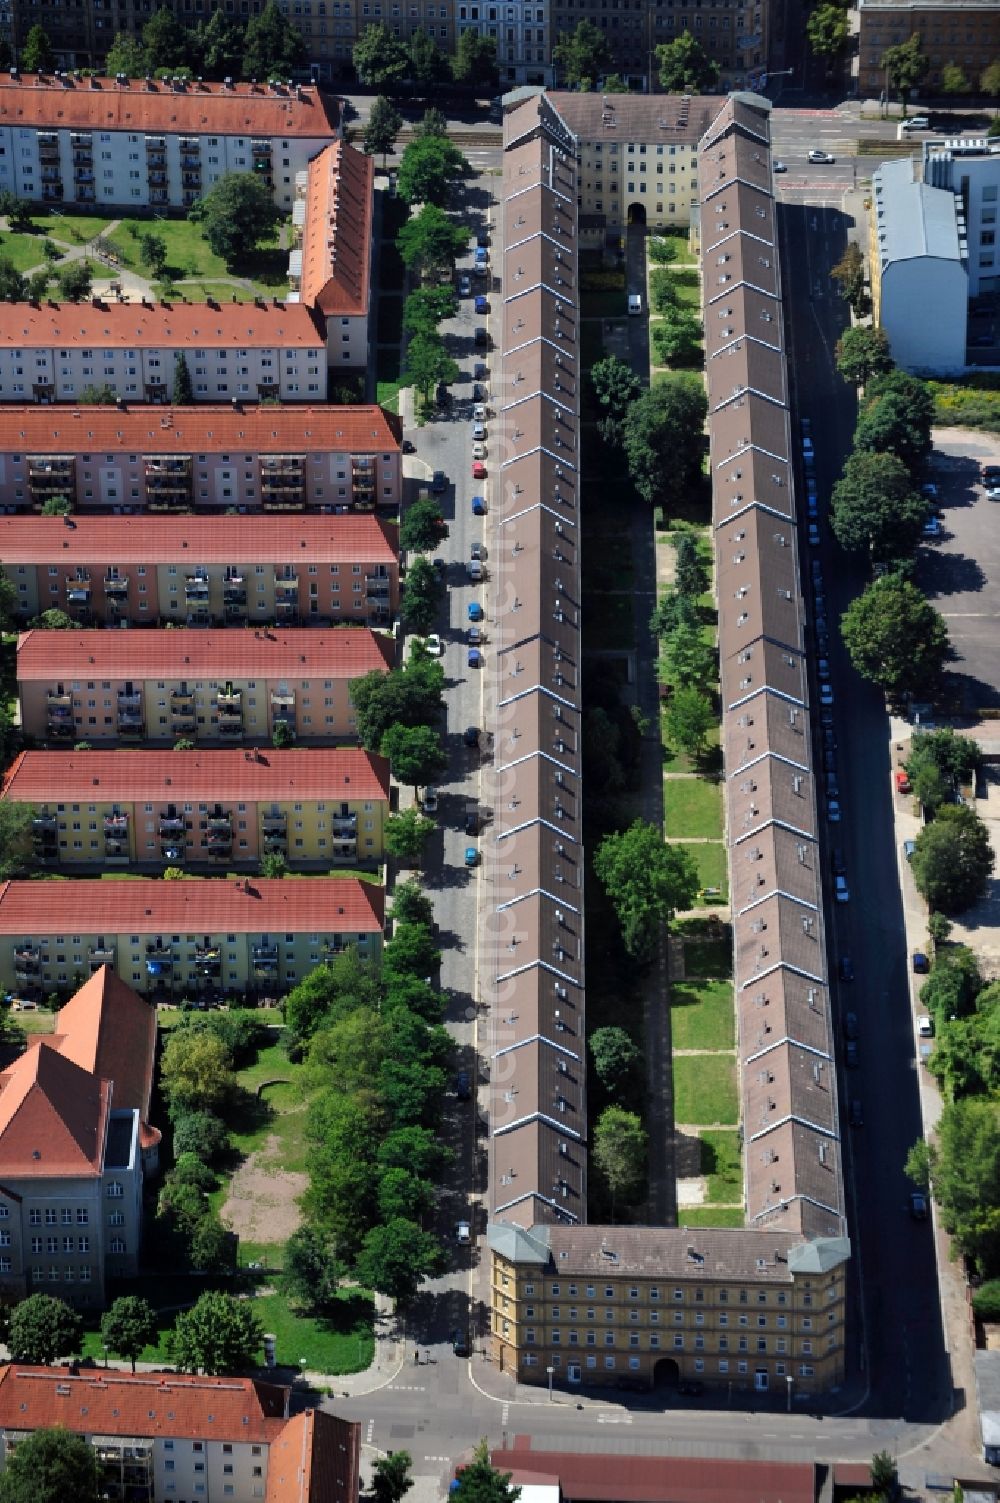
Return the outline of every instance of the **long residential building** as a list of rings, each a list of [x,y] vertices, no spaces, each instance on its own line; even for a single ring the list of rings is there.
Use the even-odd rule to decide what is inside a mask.
[[[279,723],[287,725],[301,742],[354,739],[354,715],[349,692],[351,680],[372,671],[387,672],[393,661],[392,639],[367,628],[226,631],[155,629],[140,632],[87,629],[71,631],[31,630],[21,635],[16,651],[22,730],[40,742],[163,744],[179,738],[220,743],[265,742]]]
[[[283,211],[292,209],[297,174],[341,129],[339,102],[315,88],[275,83],[225,83],[165,79],[125,80],[110,78],[18,74],[0,77],[0,188],[25,199],[61,206],[167,211],[188,208],[228,172],[250,171],[265,182]]]
[[[862,99],[875,99],[891,90],[883,59],[887,49],[919,36],[920,51],[929,61],[928,73],[916,92],[932,95],[943,94],[943,69],[950,64],[960,67],[973,94],[980,92],[980,75],[1000,53],[1000,0],[858,0],[858,89]]]
[[[0,884],[0,987],[16,996],[34,998],[70,992],[92,969],[111,966],[127,984],[156,1001],[235,995],[281,996],[317,966],[354,945],[363,959],[376,959],[380,955],[384,915],[384,889],[366,880],[317,876],[308,880],[198,878],[169,881],[154,879],[113,882],[87,878],[44,884],[20,880]]]
[[[315,1408],[290,1416],[290,1390],[249,1378],[35,1367],[11,1363],[0,1370],[0,1467],[4,1467],[21,1443],[39,1429],[60,1429],[81,1437],[96,1452],[99,1496],[139,1503],[225,1499],[245,1503],[355,1503],[360,1485],[360,1425]],[[298,1360],[285,1350],[276,1355],[282,1367]]]
[[[493,919],[490,1196],[491,1356],[520,1380],[601,1383],[665,1377],[808,1394],[836,1387],[844,1373],[847,1240],[834,1041],[829,993],[781,296],[771,170],[769,105],[755,96],[736,95],[723,104],[702,141],[698,158],[712,479],[746,1218],[743,1229],[586,1226],[585,1034],[582,1007],[582,857],[578,841],[579,778],[565,748],[577,745],[577,661],[566,623],[578,628],[574,444],[574,144],[544,98],[514,104],[505,121],[504,391],[509,432],[499,486],[498,611],[497,789]],[[524,528],[537,509],[553,530],[534,554]],[[537,777],[539,735],[558,744],[549,772]],[[539,455],[534,477],[517,456],[519,441]],[[563,171],[562,213],[545,215]]]
[[[266,398],[289,402],[322,402],[327,394],[326,338],[306,306],[258,300],[254,303],[106,303],[96,298],[85,304],[19,303],[4,306],[0,326],[0,402],[77,403],[89,388],[109,387],[122,403],[169,403],[177,362],[184,355],[196,402],[254,402]]]
[[[159,408],[82,406],[65,411],[27,407],[7,408],[0,438],[0,512],[40,511],[50,498],[65,497],[76,510],[122,515],[134,512],[285,513],[308,511],[328,513],[398,506],[401,498],[401,429],[397,418],[376,406],[228,406],[160,407]]]
[[[137,1275],[142,1233],[143,1176],[157,1170],[160,1133],[149,1121],[157,1033],[155,1010],[102,962],[57,1014],[54,1034],[32,1037],[26,1050],[0,1074],[0,1293],[7,1301],[45,1290],[85,1307],[103,1305],[107,1280]]]
[[[330,144],[298,175],[293,216],[294,242],[289,261],[289,280],[293,297],[309,307],[326,332],[330,367],[364,367],[369,361],[369,321],[372,277],[374,190],[374,160],[343,141]]]
[[[384,854],[384,827],[389,805],[388,761],[357,748],[270,750],[122,750],[107,752],[26,751],[18,756],[3,781],[2,798],[31,806],[35,862],[46,867],[170,867],[200,865],[228,869],[257,865],[265,854],[282,854],[291,867],[379,861]]]
[[[8,517],[0,526],[4,570],[17,591],[16,616],[25,623],[51,607],[61,608],[81,625],[282,625],[337,623],[387,625],[399,608],[398,530],[373,515],[311,516],[242,518],[176,517]]]

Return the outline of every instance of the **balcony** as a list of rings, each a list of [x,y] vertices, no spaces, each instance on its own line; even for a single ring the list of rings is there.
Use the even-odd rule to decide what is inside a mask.
[[[119,714],[117,726],[118,735],[122,738],[138,740],[144,738],[144,724],[142,712],[127,711]]]
[[[40,177],[43,185],[52,185],[61,182],[61,173],[58,166],[47,166],[43,164],[41,168]]]
[[[151,205],[162,205],[168,203],[168,189],[151,188],[149,196]]]
[[[128,829],[128,813],[114,812],[104,817],[104,832],[106,836],[115,836],[121,838],[127,835]]]
[[[253,945],[252,950],[252,961],[254,970],[260,974],[273,976],[277,973],[279,966],[279,956],[277,946],[273,945]]]
[[[115,966],[115,947],[109,946],[95,946],[89,950],[88,957],[91,969],[97,969],[103,965]]]
[[[283,812],[264,813],[262,821],[264,833],[284,834],[287,826],[287,815]]]
[[[157,170],[150,170],[148,174],[148,180],[151,186],[158,186],[165,185],[167,181],[167,177],[165,172]]]
[[[128,596],[130,585],[129,579],[112,574],[107,574],[104,580],[105,595],[110,599],[124,600]]]
[[[53,859],[58,853],[58,827],[56,817],[49,814],[35,815],[32,821],[32,836],[35,855],[40,859]]]
[[[171,706],[171,730],[175,733],[181,731],[195,730],[197,726],[197,718],[193,707],[175,707]]]
[[[216,947],[208,947],[200,946],[195,949],[194,958],[195,970],[199,976],[210,977],[218,977],[221,972],[221,950]]]
[[[278,598],[287,598],[293,594],[297,600],[298,586],[298,577],[293,573],[274,577],[275,593]]]
[[[172,838],[178,835],[183,836],[186,828],[184,818],[181,816],[168,814],[161,817],[159,823],[159,833],[161,838]]]
[[[234,572],[225,576],[223,583],[223,598],[226,603],[245,603],[247,595],[246,581],[244,575]]]
[[[263,849],[266,854],[279,853],[287,853],[287,839],[285,831],[277,831],[265,832],[263,836]]]
[[[32,501],[41,501],[53,496],[73,496],[75,492],[75,458],[71,456],[28,456],[28,482]]]
[[[130,854],[127,836],[117,837],[106,835],[105,842],[104,861],[109,864],[115,864],[128,865],[130,858]]]
[[[209,854],[222,855],[228,854],[232,847],[233,840],[231,819],[230,815],[209,817],[206,840],[206,844]]]
[[[92,166],[78,166],[74,165],[73,176],[75,183],[82,186],[94,183],[94,172]]]
[[[76,738],[76,724],[71,712],[68,716],[58,715],[54,716],[50,713],[47,723],[47,734],[50,739],[57,740],[68,740]]]
[[[147,944],[146,951],[146,966],[147,974],[155,980],[159,978],[169,981],[172,974],[173,958],[172,951],[157,941]]]
[[[193,704],[194,698],[194,692],[185,685],[181,686],[171,690],[170,698],[172,704],[183,703],[188,703]]]
[[[91,590],[91,583],[89,575],[80,575],[66,580],[66,599],[68,604],[88,606],[90,602]]]
[[[218,691],[216,697],[216,707],[220,714],[225,713],[241,715],[242,691],[233,689],[229,684],[225,689]]]
[[[332,820],[332,832],[335,838],[355,838],[357,831],[357,813],[346,815],[335,815]]]
[[[31,976],[40,971],[41,963],[40,951],[35,946],[22,946],[14,948],[14,963],[15,971],[18,975]]]
[[[243,727],[242,716],[237,712],[220,712],[218,720],[217,730],[220,737],[226,739],[240,739],[243,734]]]

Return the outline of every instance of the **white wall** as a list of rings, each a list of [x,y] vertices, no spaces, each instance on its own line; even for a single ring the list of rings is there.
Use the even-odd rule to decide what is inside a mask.
[[[957,373],[966,367],[968,277],[959,262],[923,257],[890,265],[882,274],[880,321],[889,339],[893,358],[901,368],[914,372]]]

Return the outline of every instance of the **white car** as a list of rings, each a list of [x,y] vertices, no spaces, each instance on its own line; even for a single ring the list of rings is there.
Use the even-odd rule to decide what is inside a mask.
[[[922,1038],[928,1038],[933,1037],[934,1030],[931,1018],[927,1015],[922,1015],[917,1017],[917,1027],[918,1035]]]
[[[443,643],[438,633],[432,633],[426,639],[425,645],[428,654],[434,657],[439,657],[443,655]]]
[[[423,806],[423,811],[428,814],[436,813],[438,806],[438,793],[435,787],[429,786],[424,789]]]
[[[808,154],[808,159],[809,163],[816,164],[829,165],[835,163],[835,158],[832,154],[820,149],[811,149]]]
[[[845,904],[849,901],[850,895],[846,877],[839,875],[834,878],[834,888],[836,901],[841,904]]]
[[[832,687],[828,682],[820,683],[819,696],[821,706],[832,706],[834,702],[834,695]]]
[[[487,435],[485,424],[481,421],[476,420],[473,424],[472,432],[474,440],[485,440]]]
[[[473,418],[478,422],[484,421],[488,412],[484,403],[475,403],[473,410]]]
[[[473,459],[480,462],[486,458],[487,451],[485,443],[479,442],[473,443]]]
[[[456,1234],[456,1239],[459,1244],[469,1244],[471,1240],[471,1232],[470,1223],[461,1220],[457,1225]]]

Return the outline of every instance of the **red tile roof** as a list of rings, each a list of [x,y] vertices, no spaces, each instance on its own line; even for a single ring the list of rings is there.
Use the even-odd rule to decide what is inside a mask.
[[[127,410],[95,406],[75,407],[4,406],[2,446],[6,450],[22,448],[32,453],[75,453],[92,449],[187,454],[194,450],[239,449],[253,453],[346,452],[362,453],[398,450],[402,438],[399,419],[375,406],[248,406],[241,410],[206,403],[182,408],[138,406]],[[276,525],[288,527],[288,519],[276,519]]]
[[[89,934],[238,931],[242,932],[379,933],[383,927],[384,895],[382,888],[360,879],[315,877],[307,880],[199,878],[168,882],[152,879],[108,883],[97,878],[45,884],[43,903],[38,883],[12,880],[0,885],[0,934],[16,936],[72,930]]]
[[[360,1449],[360,1425],[321,1411],[308,1410],[289,1420],[278,1439],[272,1444],[269,1455],[266,1503],[353,1503],[358,1494]]]
[[[339,141],[326,148],[309,165],[302,252],[300,296],[303,303],[317,307],[326,316],[365,316],[368,312],[373,202],[374,164],[370,157]]]
[[[75,1375],[64,1370],[13,1364],[0,1368],[0,1427],[7,1431],[62,1427],[77,1433],[146,1438],[184,1438],[228,1442],[273,1443],[284,1427],[284,1392],[280,1388],[245,1378],[143,1374],[110,1371]]]
[[[492,1450],[492,1465],[502,1471],[513,1473],[514,1484],[529,1473],[533,1482],[544,1478],[560,1482],[564,1503],[675,1503],[760,1503],[761,1499],[779,1500],[783,1503],[815,1503],[817,1489],[814,1466],[807,1462],[798,1463],[687,1457],[661,1457],[623,1454],[577,1454],[533,1450],[529,1441],[522,1446],[520,1439],[513,1450]]]
[[[319,330],[310,310],[302,304],[267,305],[264,309],[252,303],[145,305],[141,304],[45,303],[38,305],[26,302],[4,305],[0,322],[0,348],[126,347],[171,348],[245,346],[278,350],[291,347],[322,350],[325,361],[325,337]]]
[[[174,751],[135,749],[84,752],[34,751],[21,753],[8,771],[1,796],[32,804],[71,801],[131,802],[231,800],[245,801],[346,799],[387,801],[389,796],[389,761],[355,747],[284,750],[196,749],[179,754]]]
[[[282,631],[153,629],[138,631],[79,630],[62,632],[30,630],[18,638],[17,673],[20,681],[47,681],[55,675],[72,679],[211,678],[214,682],[248,677],[350,679],[372,670],[388,670],[392,660],[392,640],[365,628],[338,627],[327,630],[293,629]]]
[[[103,966],[79,988],[57,1014],[54,1039],[61,1055],[95,1077],[113,1082],[112,1108],[138,1111],[143,1122],[148,1119],[152,1086],[156,1033],[156,1011],[107,966]]]
[[[261,137],[290,137],[323,139],[339,129],[339,107],[336,98],[314,89],[303,88],[299,98],[294,88],[276,93],[266,86],[240,83],[228,88],[217,82],[201,83],[176,91],[167,81],[134,82],[123,88],[110,79],[56,81],[52,78],[26,74],[17,81],[0,77],[0,123],[9,126],[34,126],[42,129],[115,130],[187,135],[216,134]]]
[[[5,567],[23,564],[84,564],[103,569],[110,560],[118,566],[180,563],[201,564],[293,564],[303,559],[311,563],[375,563],[393,567],[397,561],[398,529],[371,514],[350,513],[340,516],[323,515],[214,517],[208,516],[76,516],[69,527],[63,519],[30,515],[0,517],[0,556]],[[97,448],[122,449],[123,441],[119,439]]]
[[[0,1074],[0,1176],[11,1178],[18,1176],[45,1177],[72,1175],[97,1175],[101,1174],[106,1121],[110,1106],[110,1082],[96,1078],[60,1052],[53,1039],[43,1038]]]

